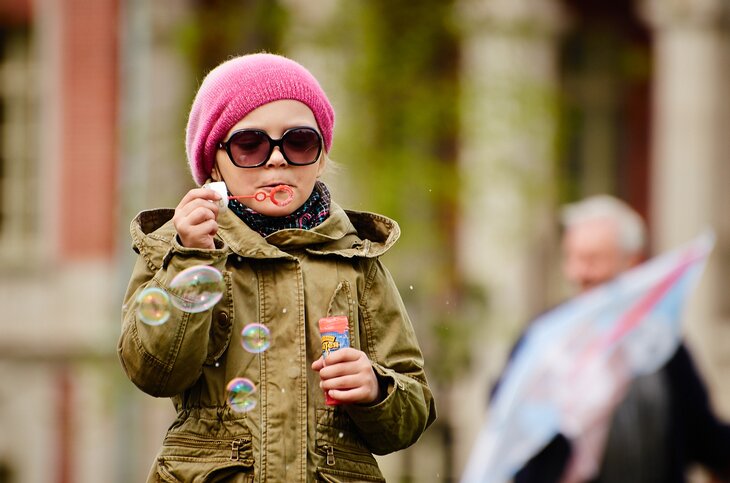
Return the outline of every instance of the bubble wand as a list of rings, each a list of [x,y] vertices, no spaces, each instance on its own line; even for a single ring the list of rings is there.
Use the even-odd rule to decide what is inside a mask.
[[[281,206],[285,206],[291,202],[294,194],[292,188],[286,185],[277,185],[271,189],[269,193],[262,191],[258,191],[252,195],[227,196],[229,200],[233,199],[234,200],[250,198],[254,199],[257,201],[262,202],[269,198],[274,205]]]
[[[278,185],[272,188],[268,193],[264,191],[258,191],[251,195],[243,195],[229,196],[225,182],[220,181],[206,184],[202,187],[216,191],[222,197],[219,202],[221,207],[227,206],[229,200],[249,199],[253,199],[259,202],[264,202],[268,197],[275,206],[286,206],[293,200],[294,194],[293,189],[286,185]]]

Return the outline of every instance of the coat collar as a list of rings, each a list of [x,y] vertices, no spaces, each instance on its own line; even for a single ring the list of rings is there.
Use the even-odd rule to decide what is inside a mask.
[[[383,254],[394,245],[400,235],[399,225],[394,221],[384,216],[373,213],[345,210],[332,201],[329,218],[312,230],[290,229],[281,230],[264,238],[246,225],[229,209],[220,213],[218,218],[219,230],[217,235],[231,252],[247,258],[276,258],[289,257],[286,251],[300,249],[312,254],[325,255],[336,255],[349,258],[356,257],[376,257]],[[140,212],[132,223],[132,237],[138,249],[143,245],[152,248],[157,245],[168,245],[176,235],[171,221],[174,209],[157,209]]]

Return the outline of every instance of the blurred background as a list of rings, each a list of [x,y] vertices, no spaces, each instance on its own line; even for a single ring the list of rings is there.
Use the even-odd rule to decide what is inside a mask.
[[[558,275],[557,207],[586,195],[609,192],[629,202],[648,219],[654,254],[683,243],[709,226],[715,229],[719,241],[685,320],[688,341],[709,385],[714,406],[727,419],[730,412],[730,307],[730,161],[726,158],[730,142],[730,4],[724,0],[239,0],[0,0],[0,483],[122,483],[143,481],[173,415],[171,402],[142,394],[125,378],[116,355],[122,297],[134,260],[127,226],[140,209],[174,205],[193,184],[184,158],[184,126],[195,91],[207,70],[230,56],[265,50],[290,56],[308,67],[321,82],[338,114],[331,156],[338,166],[325,177],[337,201],[348,208],[380,212],[399,221],[404,235],[385,260],[401,288],[426,356],[427,372],[436,397],[440,417],[413,448],[379,459],[389,482],[457,481],[486,412],[488,393],[519,330],[531,316],[562,299],[566,293]]]

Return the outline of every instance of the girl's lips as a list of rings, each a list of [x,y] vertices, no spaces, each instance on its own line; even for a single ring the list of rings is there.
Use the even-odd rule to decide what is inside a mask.
[[[260,186],[262,187],[259,188],[265,190],[270,190],[279,186],[286,186],[291,188],[292,186],[282,182],[277,182],[275,183]]]

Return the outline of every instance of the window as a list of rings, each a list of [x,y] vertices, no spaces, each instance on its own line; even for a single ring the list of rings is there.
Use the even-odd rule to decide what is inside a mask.
[[[35,66],[30,31],[27,27],[0,27],[0,260],[5,264],[14,260],[27,260],[26,255],[36,249],[39,241],[38,159],[34,135],[37,123],[37,96]]]
[[[563,37],[561,70],[563,78],[563,110],[564,156],[561,167],[564,183],[561,201],[570,201],[597,193],[613,194],[625,200],[643,215],[647,215],[649,179],[651,56],[651,38],[645,24],[636,17],[632,2],[625,0],[606,2],[568,0],[572,14],[576,19],[571,30]]]

